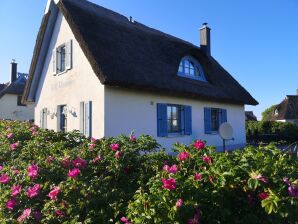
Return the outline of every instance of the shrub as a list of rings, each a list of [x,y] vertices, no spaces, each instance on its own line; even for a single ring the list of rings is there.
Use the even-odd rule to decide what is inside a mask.
[[[175,149],[178,155],[175,161],[164,166],[148,183],[148,189],[141,186],[130,203],[126,218],[135,224],[142,223],[279,223],[295,223],[298,219],[298,175],[297,170],[298,164],[297,160],[289,155],[282,153],[272,145],[258,148],[248,147],[243,151],[238,150],[231,153],[216,153],[214,149],[210,147],[198,149],[193,145],[187,146],[180,144],[176,144]],[[174,167],[178,168],[171,172],[168,167]]]
[[[38,222],[47,223],[114,223],[119,221],[126,209],[128,202],[139,187],[144,187],[150,177],[159,169],[160,161],[168,160],[168,156],[163,151],[157,152],[159,145],[149,136],[120,136],[116,138],[109,138],[98,140],[85,138],[76,132],[66,134],[43,130],[25,123],[0,121],[0,163],[1,167],[0,176],[0,187],[1,191],[0,200],[1,207],[0,214],[1,223],[15,223],[19,222],[30,223]]]

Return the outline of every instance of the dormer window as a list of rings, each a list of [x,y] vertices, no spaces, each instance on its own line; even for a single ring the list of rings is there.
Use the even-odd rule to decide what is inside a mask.
[[[180,76],[198,80],[202,81],[206,81],[206,79],[204,75],[203,70],[201,66],[197,60],[190,56],[183,57],[179,65],[178,74]]]

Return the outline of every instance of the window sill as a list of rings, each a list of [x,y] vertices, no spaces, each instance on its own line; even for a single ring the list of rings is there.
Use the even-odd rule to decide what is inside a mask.
[[[209,133],[204,133],[207,135],[218,135],[220,133],[218,131],[214,131]]]
[[[68,68],[67,70],[54,74],[54,76],[59,76],[63,74],[68,72]]]
[[[182,133],[170,133],[165,137],[170,138],[182,137],[186,136]]]

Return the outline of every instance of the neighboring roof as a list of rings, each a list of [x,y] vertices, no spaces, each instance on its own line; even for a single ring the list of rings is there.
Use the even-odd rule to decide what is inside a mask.
[[[91,65],[93,70],[99,79],[101,83],[105,85],[154,91],[162,93],[187,97],[240,104],[246,104],[257,105],[258,103],[216,60],[212,57],[208,57],[200,48],[190,43],[148,27],[138,22],[131,22],[124,16],[84,0],[60,0],[57,5],[62,12],[68,23],[75,37]],[[196,58],[201,64],[208,82],[193,80],[177,76],[177,73],[180,61],[186,55],[190,55]],[[30,77],[25,91],[24,100],[27,100],[33,77],[35,68],[38,58],[40,47],[35,47],[34,56],[31,64],[30,73]],[[41,45],[50,11],[44,17],[35,46]]]
[[[283,120],[298,119],[298,95],[287,95],[287,97],[278,105],[276,107],[271,116],[271,120]],[[277,113],[274,112],[276,111]]]
[[[18,73],[19,77],[12,83],[2,84],[0,84],[0,98],[1,98],[6,94],[22,95],[24,91],[26,82],[28,80],[24,77],[28,75],[26,74]]]
[[[254,115],[253,111],[245,111],[245,120],[248,121],[257,121],[257,117]]]

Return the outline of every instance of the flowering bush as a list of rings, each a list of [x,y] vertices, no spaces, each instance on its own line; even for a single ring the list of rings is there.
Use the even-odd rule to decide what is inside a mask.
[[[138,188],[145,185],[149,179],[162,167],[161,161],[170,160],[164,152],[157,152],[159,145],[150,136],[122,136],[98,140],[94,139],[87,139],[75,132],[66,134],[42,130],[35,126],[31,126],[27,123],[23,123],[11,121],[0,121],[0,188],[1,192],[0,199],[0,223],[106,223],[122,223],[120,219],[124,216],[129,202]]]
[[[175,161],[166,164],[156,175],[151,178],[146,187],[140,187],[130,204],[125,218],[134,224],[143,223],[229,223],[297,223],[298,219],[298,160],[290,155],[284,154],[272,145],[258,148],[248,147],[242,151],[238,150],[231,153],[216,153],[212,147],[206,147],[204,143],[197,141],[190,145],[176,144],[174,148],[178,155]],[[176,167],[175,172],[169,172],[170,167]]]
[[[25,123],[9,121],[0,121],[0,223],[122,223],[127,224],[150,223],[295,223],[298,219],[298,186],[297,159],[281,152],[272,145],[258,148],[249,147],[242,151],[236,151],[226,154],[218,153],[211,147],[206,147],[205,142],[198,140],[188,146],[176,143],[173,147],[178,156],[170,156],[161,151],[156,141],[149,136],[120,136],[116,138],[94,139],[87,139],[76,132],[66,134],[43,130]]]

